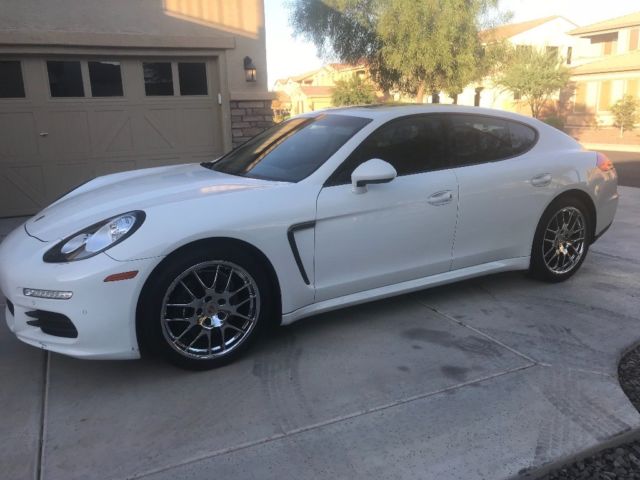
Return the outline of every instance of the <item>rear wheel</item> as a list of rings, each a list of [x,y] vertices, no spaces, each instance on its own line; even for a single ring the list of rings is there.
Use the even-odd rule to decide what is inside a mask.
[[[535,277],[542,280],[553,282],[558,282],[566,280],[578,270],[586,257],[591,240],[592,224],[588,209],[580,199],[569,197],[564,197],[553,202],[544,213],[537,228],[532,248],[530,272]]]
[[[191,369],[210,369],[229,363],[241,355],[262,331],[272,313],[272,291],[264,267],[249,255],[232,246],[215,247],[215,252],[201,248],[170,258],[156,273],[148,289],[143,295],[139,309],[141,341],[145,350],[155,352],[178,366]]]

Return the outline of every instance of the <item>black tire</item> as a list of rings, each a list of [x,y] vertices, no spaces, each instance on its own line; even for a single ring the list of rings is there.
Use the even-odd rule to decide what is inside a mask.
[[[552,283],[565,281],[578,271],[585,259],[593,236],[593,219],[588,208],[581,199],[571,196],[565,196],[555,200],[547,207],[540,220],[536,230],[532,247],[530,267],[529,272],[533,278]],[[552,258],[556,255],[560,258],[565,258],[569,256],[563,253],[558,254],[559,251],[572,251],[567,249],[560,250],[563,246],[562,241],[556,250],[555,243],[547,241],[553,236],[547,229],[556,227],[561,228],[558,224],[553,225],[554,218],[563,218],[558,216],[562,211],[566,215],[579,210],[584,223],[584,238],[582,248],[582,252],[577,260],[565,272],[561,267],[554,270],[552,261],[545,261],[545,257],[543,244],[555,250],[547,253],[547,259]]]
[[[170,256],[155,270],[145,286],[138,302],[137,317],[137,328],[138,340],[143,356],[152,355],[159,356],[179,367],[191,370],[207,370],[229,364],[245,353],[252,343],[263,334],[274,315],[275,302],[273,296],[275,290],[271,284],[265,266],[249,252],[228,243],[216,243],[198,246],[177,252]],[[247,282],[247,298],[258,291],[253,300],[248,300],[248,308],[253,309],[245,314],[256,317],[244,337],[231,347],[226,346],[227,329],[235,333],[241,323],[246,321],[232,313],[225,313],[227,327],[222,319],[224,299],[212,300],[205,287],[219,288],[228,281],[224,268],[235,269],[235,276],[230,272],[231,282]],[[172,323],[164,320],[165,312],[169,317],[169,310],[177,307],[166,307],[173,295],[180,295],[177,286],[182,275],[194,268],[201,268],[206,270],[196,270],[196,277],[192,273],[182,279],[187,286],[182,295],[190,294],[183,302],[193,298],[192,302],[209,300],[205,306],[178,308],[179,313],[170,316],[189,316],[192,320],[178,321],[175,328]],[[202,335],[193,348],[203,350],[201,357],[195,354],[186,346],[187,341],[192,340],[191,335]],[[228,352],[221,349],[216,356],[208,358],[204,342],[208,342],[208,354],[213,355],[211,344],[216,343],[215,348],[229,348]],[[182,340],[179,331],[173,330],[180,327],[180,322],[194,331],[183,333],[186,340]],[[220,265],[220,280],[215,272],[216,265]],[[199,286],[197,278],[209,275]],[[236,308],[228,297],[228,308]],[[229,291],[233,291],[233,283],[226,285]],[[213,325],[215,318],[219,325]],[[204,296],[196,300],[203,292]],[[244,307],[238,307],[238,313]]]

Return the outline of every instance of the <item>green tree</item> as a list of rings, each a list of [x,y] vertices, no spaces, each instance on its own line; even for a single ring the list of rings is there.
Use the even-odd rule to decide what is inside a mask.
[[[530,106],[532,117],[539,118],[552,96],[568,86],[570,75],[569,70],[563,65],[563,59],[553,52],[534,48],[516,48],[510,51],[502,73],[498,81],[499,85],[519,96],[521,102]]]
[[[291,22],[295,31],[314,43],[323,57],[353,63],[364,61],[368,64],[373,79],[383,90],[396,89],[406,94],[415,95],[420,103],[425,95],[443,91],[456,96],[470,82],[482,76],[485,65],[482,46],[478,35],[482,19],[488,19],[497,10],[498,0],[290,0]]]
[[[631,95],[626,95],[621,99],[619,100],[610,108],[614,116],[614,125],[620,129],[620,137],[623,137],[625,131],[634,129],[638,120],[640,108],[640,101]]]
[[[332,104],[335,106],[342,106],[371,104],[376,101],[375,89],[371,84],[357,75],[353,75],[350,79],[336,81],[336,88],[332,96]]]

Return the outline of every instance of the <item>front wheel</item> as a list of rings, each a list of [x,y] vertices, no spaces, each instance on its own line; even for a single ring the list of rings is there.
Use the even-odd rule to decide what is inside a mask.
[[[592,225],[588,210],[581,200],[576,198],[566,197],[552,202],[543,215],[537,228],[532,248],[530,272],[536,278],[551,282],[559,282],[568,279],[579,269],[587,254],[591,240]]]
[[[272,299],[268,276],[261,264],[245,253],[229,247],[220,247],[213,252],[199,249],[172,257],[155,273],[148,290],[143,294],[139,311],[139,332],[143,349],[153,351],[180,367],[200,370],[213,368],[229,363],[239,356],[261,332],[271,314]]]

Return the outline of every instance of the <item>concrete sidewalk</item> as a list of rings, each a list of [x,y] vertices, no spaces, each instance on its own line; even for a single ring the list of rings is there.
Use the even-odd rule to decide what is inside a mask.
[[[21,345],[0,325],[0,402],[6,414],[0,417],[0,478],[87,479],[158,479],[230,477],[234,479],[381,478],[497,479],[515,476],[640,428],[640,416],[617,385],[617,362],[622,352],[640,339],[640,189],[622,188],[621,207],[612,230],[594,245],[580,272],[566,283],[553,285],[536,282],[519,273],[496,275],[321,315],[283,329],[237,363],[213,372],[187,373],[155,361],[95,362],[74,360]]]

